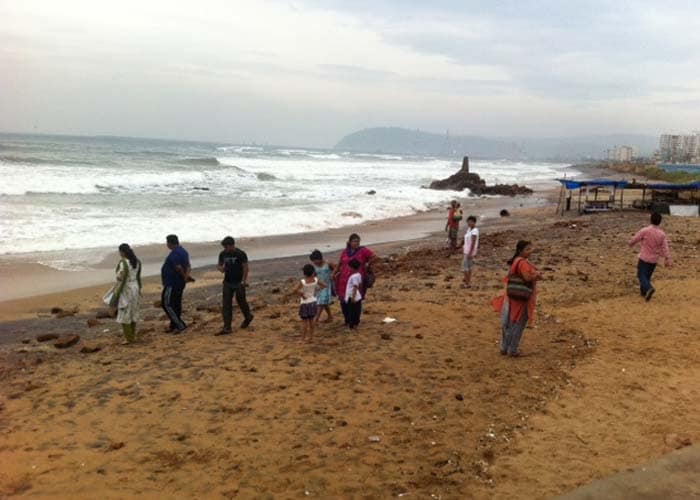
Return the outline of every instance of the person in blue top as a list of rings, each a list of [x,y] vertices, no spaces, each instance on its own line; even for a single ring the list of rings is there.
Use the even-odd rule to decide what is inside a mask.
[[[188,252],[179,244],[179,240],[176,235],[172,234],[166,237],[167,247],[171,250],[161,269],[161,274],[163,289],[161,299],[162,307],[166,314],[170,320],[170,325],[167,331],[171,333],[176,334],[183,332],[187,327],[181,317],[182,311],[182,297],[187,282],[195,281],[190,277],[191,267]]]

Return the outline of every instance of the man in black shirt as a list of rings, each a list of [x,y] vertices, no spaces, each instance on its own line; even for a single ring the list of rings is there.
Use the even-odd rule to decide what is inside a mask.
[[[234,293],[239,308],[244,316],[244,320],[240,326],[241,330],[247,328],[254,318],[250,311],[246,298],[246,289],[248,282],[249,265],[246,253],[235,246],[234,237],[226,236],[221,243],[224,249],[219,255],[217,269],[224,274],[223,289],[223,329],[216,335],[223,335],[232,333],[233,303],[232,305]]]

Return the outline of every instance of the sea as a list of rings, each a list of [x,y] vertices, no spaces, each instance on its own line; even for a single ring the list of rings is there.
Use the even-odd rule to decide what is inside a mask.
[[[218,241],[222,236],[247,237],[300,233],[407,215],[443,206],[459,193],[424,189],[433,180],[448,177],[461,167],[461,158],[422,157],[405,154],[378,154],[306,148],[108,137],[88,137],[0,134],[0,214],[0,254],[16,254],[111,247],[123,242],[140,245],[162,242],[167,234],[176,232],[184,242]],[[543,184],[572,172],[567,164],[474,160],[470,167],[490,183]],[[66,259],[51,266],[68,268],[80,259]]]

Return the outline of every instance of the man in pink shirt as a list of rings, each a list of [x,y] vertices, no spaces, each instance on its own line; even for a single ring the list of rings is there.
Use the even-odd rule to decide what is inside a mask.
[[[662,220],[662,216],[658,213],[651,214],[651,224],[641,230],[630,240],[629,245],[633,246],[641,241],[641,248],[637,268],[641,294],[648,302],[652,297],[655,291],[651,283],[651,278],[660,257],[664,256],[664,263],[666,267],[670,267],[672,263],[668,239],[664,231],[658,227]]]

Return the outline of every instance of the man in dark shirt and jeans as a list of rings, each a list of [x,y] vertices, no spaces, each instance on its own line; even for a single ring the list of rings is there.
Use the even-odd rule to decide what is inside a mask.
[[[217,269],[224,274],[223,289],[223,302],[222,307],[224,327],[217,335],[224,335],[232,333],[233,306],[232,302],[234,294],[238,305],[245,319],[240,326],[241,330],[247,328],[254,318],[250,311],[246,298],[246,288],[248,284],[248,276],[249,268],[247,254],[235,246],[235,241],[233,237],[227,236],[220,242],[224,249],[219,255]]]
[[[190,277],[191,267],[188,253],[184,248],[179,245],[179,240],[176,235],[172,234],[166,237],[166,242],[170,252],[161,269],[161,274],[163,289],[161,299],[162,308],[170,320],[170,325],[168,331],[175,334],[183,332],[187,326],[181,318],[182,310],[182,297],[187,281],[193,281]]]

